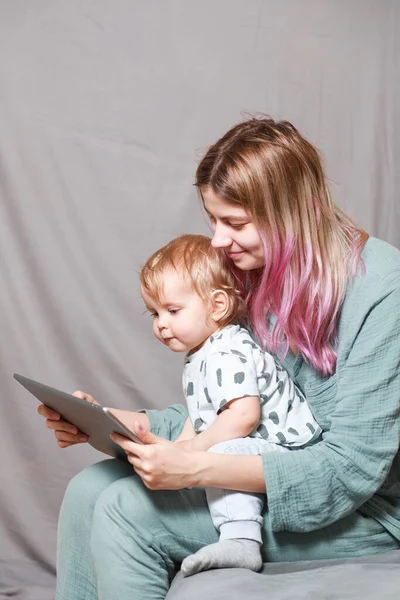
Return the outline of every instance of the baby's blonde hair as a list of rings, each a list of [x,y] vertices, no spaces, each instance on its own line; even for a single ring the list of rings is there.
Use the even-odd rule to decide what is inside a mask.
[[[226,291],[229,301],[228,311],[218,323],[222,327],[239,319],[244,314],[244,303],[237,287],[235,278],[225,263],[223,255],[221,251],[211,246],[211,238],[202,235],[188,234],[174,239],[158,250],[147,260],[140,273],[140,282],[147,295],[156,301],[160,301],[163,291],[164,281],[171,269],[176,271],[184,280],[188,282],[205,303],[210,302],[212,308],[212,291],[221,290]]]

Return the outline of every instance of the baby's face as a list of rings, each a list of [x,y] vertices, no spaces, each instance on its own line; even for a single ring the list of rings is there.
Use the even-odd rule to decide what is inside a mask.
[[[142,287],[141,294],[148,310],[153,317],[153,332],[157,338],[174,352],[188,352],[196,350],[204,343],[206,339],[218,329],[218,325],[210,316],[210,306],[204,301],[187,281],[174,270],[169,270],[165,273],[162,292],[159,302],[150,297]]]

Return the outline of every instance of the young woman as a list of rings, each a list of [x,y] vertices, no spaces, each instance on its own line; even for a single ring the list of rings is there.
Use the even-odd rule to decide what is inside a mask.
[[[320,442],[297,452],[270,453],[259,456],[237,456],[190,451],[174,443],[188,417],[184,406],[174,405],[164,411],[141,413],[118,412],[118,416],[143,439],[143,446],[118,438],[131,464],[108,460],[88,468],[71,481],[60,512],[57,598],[70,600],[106,598],[162,600],[167,593],[172,575],[183,559],[219,539],[209,514],[203,486],[266,493],[262,548],[264,561],[285,561],[344,557],[378,553],[400,548],[400,466],[399,443],[400,380],[400,251],[358,229],[331,201],[318,152],[291,124],[267,119],[251,119],[234,127],[208,150],[197,170],[196,182],[213,230],[213,245],[223,250],[245,298],[252,326],[260,343],[277,357],[306,398],[324,433]],[[39,410],[63,447],[79,442],[79,432],[42,406]],[[80,396],[92,401],[92,397],[77,391]],[[132,466],[138,476],[132,478]]]

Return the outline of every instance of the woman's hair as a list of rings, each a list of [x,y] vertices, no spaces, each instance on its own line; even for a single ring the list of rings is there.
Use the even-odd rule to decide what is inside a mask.
[[[229,307],[226,314],[219,322],[220,326],[224,326],[237,320],[243,315],[245,308],[244,302],[235,277],[225,260],[224,253],[212,247],[210,238],[205,236],[188,234],[176,238],[157,251],[147,260],[140,273],[141,286],[152,299],[159,302],[162,298],[164,281],[170,271],[174,270],[188,282],[204,302],[210,302],[210,309],[212,305],[212,291],[223,290],[227,293],[229,301]]]
[[[354,275],[361,260],[361,251],[368,237],[367,233],[358,228],[349,217],[332,202],[318,151],[287,121],[276,122],[270,118],[251,118],[229,130],[223,137],[210,147],[197,168],[195,184],[200,192],[208,188],[226,202],[246,209],[257,227],[265,249],[265,267],[246,273],[231,265],[246,301],[252,326],[260,343],[269,351],[285,356],[290,345],[297,346],[304,358],[323,374],[331,374],[335,371],[338,316],[350,277]],[[276,321],[269,319],[274,314]]]

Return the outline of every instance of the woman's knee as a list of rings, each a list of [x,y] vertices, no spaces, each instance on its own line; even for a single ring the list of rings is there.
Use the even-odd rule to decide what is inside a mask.
[[[124,526],[134,527],[137,524],[142,524],[148,521],[154,520],[154,510],[152,506],[151,495],[138,476],[132,477],[117,480],[107,486],[98,496],[95,507],[93,525],[101,530],[106,521],[112,521],[117,528],[119,522]]]
[[[146,489],[139,477],[129,477],[110,484],[98,497],[94,507],[91,534],[91,551],[96,564],[101,565],[107,564],[107,557],[114,554],[123,555],[125,549],[126,553],[137,552],[148,552],[144,549],[152,546],[155,538],[166,533],[162,521],[161,511],[154,504],[153,499],[155,494]]]
[[[119,460],[109,459],[90,466],[84,469],[72,478],[67,487],[64,497],[63,504],[78,506],[82,508],[89,504],[96,502],[98,497],[110,484],[119,479],[134,473],[130,464]]]
[[[102,552],[101,547],[109,549],[121,547],[122,540],[129,539],[131,545],[136,547],[146,545],[162,548],[164,554],[175,558],[187,555],[190,551],[185,549],[197,544],[199,548],[216,535],[209,513],[204,490],[200,489],[173,491],[156,491],[147,489],[138,476],[114,482],[99,495],[94,509],[92,531],[92,551],[96,556]]]

